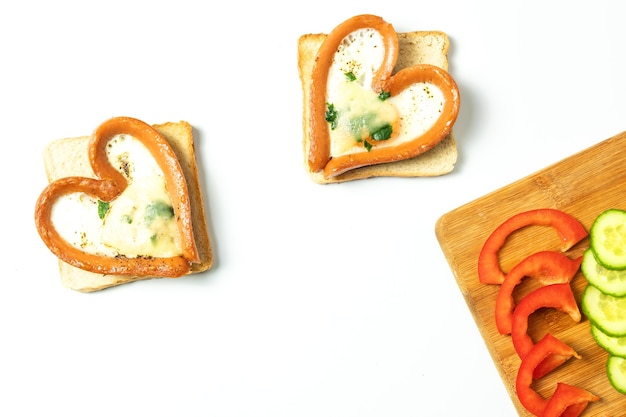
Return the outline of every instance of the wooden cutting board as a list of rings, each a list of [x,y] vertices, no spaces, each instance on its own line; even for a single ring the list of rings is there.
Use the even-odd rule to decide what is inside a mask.
[[[477,259],[483,244],[491,232],[509,217],[520,212],[540,208],[556,208],[574,215],[588,231],[594,219],[607,208],[626,208],[626,131],[597,144],[564,160],[443,215],[436,223],[436,235],[464,298],[515,406],[521,416],[532,416],[519,403],[515,389],[515,380],[520,362],[509,336],[500,335],[496,328],[494,318],[495,301],[499,286],[479,283],[477,273]],[[590,333],[589,322],[585,317],[578,324],[562,312],[552,309],[541,309],[533,314],[529,321],[529,334],[537,341],[548,331],[568,344],[581,355],[582,359],[571,359],[565,364],[533,385],[538,392],[548,398],[559,380],[588,390],[602,398],[598,403],[593,403],[584,411],[583,416],[610,416],[617,417],[626,415],[626,396],[613,389],[608,381],[605,368],[608,353],[596,345]],[[559,250],[559,239],[551,227],[530,226],[512,234],[500,252],[501,267],[506,272],[526,256],[541,250]],[[582,291],[587,284],[580,271],[571,282],[579,306]],[[590,244],[587,238],[566,253],[571,257],[579,257]],[[515,296],[519,298],[534,288],[533,280],[527,279],[516,289]]]

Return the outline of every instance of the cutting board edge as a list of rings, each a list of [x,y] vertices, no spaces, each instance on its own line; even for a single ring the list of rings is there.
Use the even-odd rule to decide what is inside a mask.
[[[469,288],[457,274],[457,270],[452,267],[452,262],[449,251],[443,251],[445,257],[450,268],[452,274],[475,324],[476,328],[481,336],[484,345],[492,360],[495,369],[500,377],[502,383],[514,407],[521,416],[527,412],[519,401],[515,388],[510,386],[507,382],[508,376],[504,367],[498,355],[494,345],[489,343],[490,338],[487,327],[477,312],[474,300],[471,296]],[[449,216],[443,215],[436,221],[435,228],[435,234],[441,247],[442,230]]]

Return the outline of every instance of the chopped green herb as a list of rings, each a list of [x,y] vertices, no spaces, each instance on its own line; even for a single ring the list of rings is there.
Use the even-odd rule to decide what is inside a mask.
[[[145,217],[145,222],[149,225],[158,217],[168,220],[174,217],[174,211],[172,206],[162,201],[156,201],[146,206]]]
[[[334,130],[337,126],[337,119],[338,115],[333,103],[326,103],[326,105],[327,109],[325,115],[325,120],[330,123],[331,129]]]
[[[356,80],[357,78],[354,74],[353,72],[346,72],[345,75],[348,80],[351,81],[351,82]]]
[[[98,215],[100,219],[104,219],[105,216],[109,209],[110,205],[110,203],[98,199]]]
[[[376,116],[375,113],[366,113],[347,119],[347,125],[349,130],[353,137],[359,142],[362,138],[362,133],[364,130],[369,130],[374,121]]]
[[[372,139],[376,140],[377,141],[386,140],[390,138],[392,133],[392,127],[390,124],[386,124],[371,134]]]
[[[158,238],[157,234],[156,233],[152,235],[151,235],[150,239],[152,244],[155,245],[156,245]]]
[[[381,101],[385,101],[387,99],[391,96],[391,93],[387,91],[381,91],[378,96],[378,97]]]
[[[367,151],[369,152],[371,150],[372,146],[371,142],[370,144],[366,139],[365,141],[362,142],[364,142],[364,146]]]
[[[122,221],[128,224],[131,224],[132,222],[132,217],[129,215],[123,215],[122,217]]]

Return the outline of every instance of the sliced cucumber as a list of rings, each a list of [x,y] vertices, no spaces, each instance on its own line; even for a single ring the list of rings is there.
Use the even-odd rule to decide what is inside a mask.
[[[598,262],[592,249],[588,249],[584,252],[581,267],[581,271],[589,283],[600,290],[603,293],[619,297],[626,295],[626,270],[615,270],[606,268]]]
[[[626,297],[617,297],[602,293],[599,289],[591,285],[587,285],[582,295],[581,305],[583,312],[591,322],[595,326],[604,333],[610,336],[617,337],[626,336]]]
[[[607,269],[619,270],[626,269],[626,211],[618,209],[608,209],[600,214],[595,220],[590,229],[590,246],[594,253],[598,262]]]
[[[610,354],[610,355],[622,357],[626,358],[626,336],[620,337],[616,337],[608,335],[600,330],[597,326],[591,324],[591,333],[596,343]]]
[[[611,384],[615,389],[621,393],[626,394],[626,358],[615,356],[610,355],[607,361],[607,372],[608,378]]]

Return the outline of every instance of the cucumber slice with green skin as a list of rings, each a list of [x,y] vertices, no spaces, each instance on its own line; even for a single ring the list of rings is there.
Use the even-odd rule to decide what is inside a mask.
[[[581,305],[583,312],[593,325],[609,336],[618,337],[626,336],[626,297],[616,297],[603,293],[598,289],[591,285],[587,285],[582,295]]]
[[[613,296],[620,297],[626,295],[626,270],[615,270],[606,268],[598,262],[592,249],[588,249],[584,252],[581,267],[581,271],[588,282],[602,292]]]
[[[607,372],[608,378],[612,386],[618,391],[623,394],[626,394],[626,358],[615,356],[610,355],[607,361]]]
[[[626,269],[626,211],[618,209],[608,209],[600,214],[595,220],[590,229],[590,246],[596,256],[597,261],[607,269],[620,270]]]
[[[597,344],[611,355],[626,358],[626,336],[620,337],[616,337],[608,335],[603,332],[596,326],[592,324],[590,327],[592,336]]]

